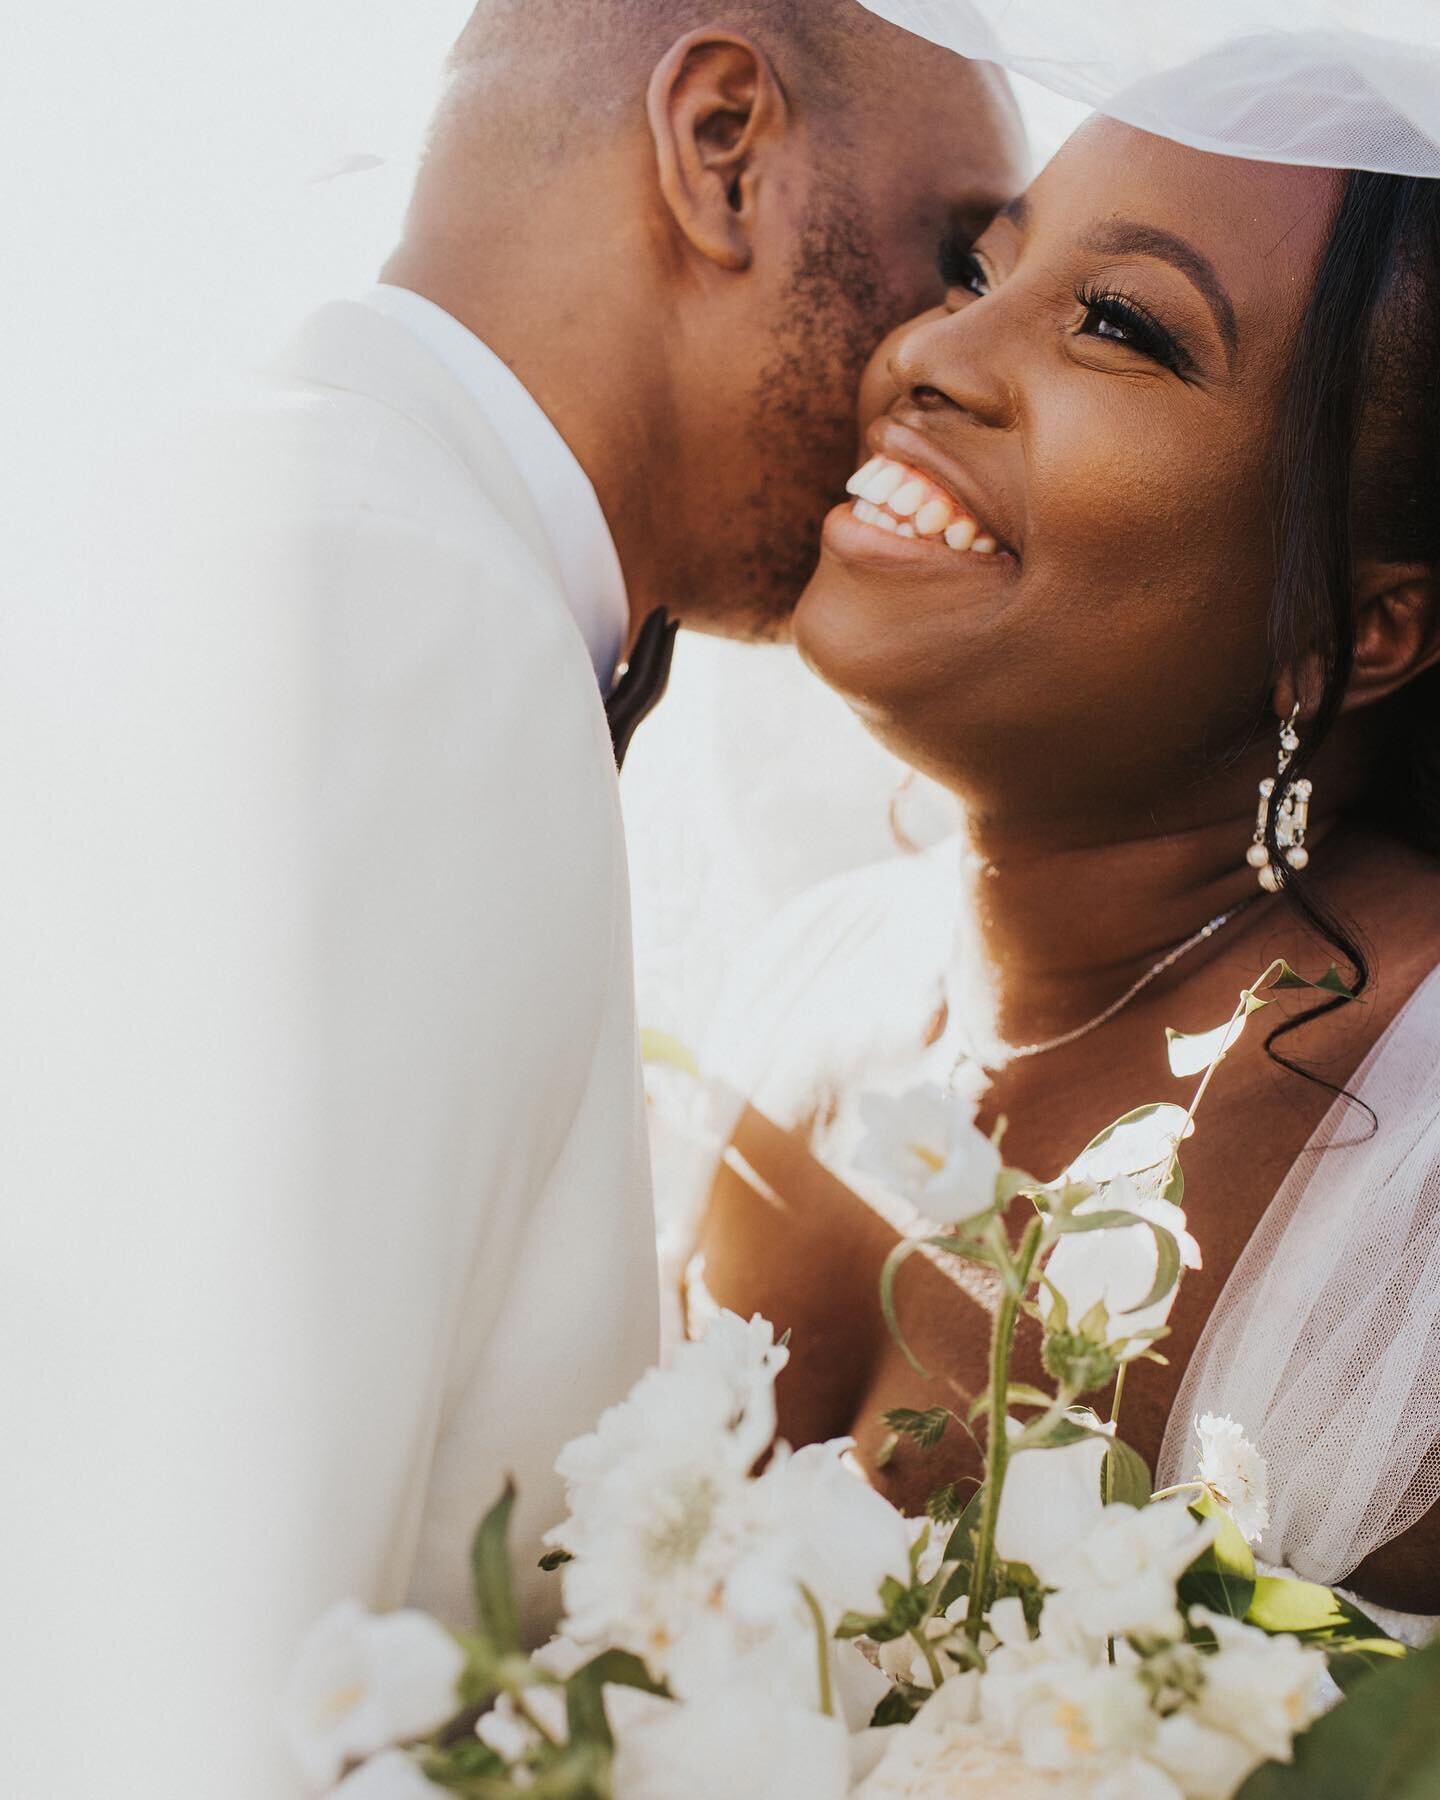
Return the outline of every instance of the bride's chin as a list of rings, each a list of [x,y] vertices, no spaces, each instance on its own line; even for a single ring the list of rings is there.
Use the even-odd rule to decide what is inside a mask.
[[[879,554],[872,563],[862,542],[857,556],[850,545],[837,555],[837,537],[828,524],[820,560],[795,609],[792,620],[792,642],[811,671],[846,698],[863,715],[886,712],[913,699],[933,682],[937,663],[952,661],[961,602],[954,589],[969,582],[937,564],[935,554],[923,546],[912,562],[902,553]],[[984,634],[983,613],[977,609],[966,624]]]

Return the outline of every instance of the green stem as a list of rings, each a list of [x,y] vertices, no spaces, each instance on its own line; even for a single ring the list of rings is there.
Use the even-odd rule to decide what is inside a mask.
[[[1037,1217],[1026,1225],[1013,1264],[1003,1270],[1004,1286],[991,1333],[985,1488],[980,1524],[976,1539],[965,1631],[977,1645],[984,1620],[985,1601],[994,1562],[994,1538],[1007,1463],[1006,1402],[1019,1304],[1027,1288],[1040,1241],[1044,1221]]]
[[[1207,1484],[1200,1481],[1195,1481],[1177,1484],[1157,1491],[1152,1495],[1152,1501],[1157,1501],[1184,1493],[1194,1493],[1198,1496],[1204,1494],[1209,1491]]]
[[[911,1631],[910,1635],[924,1656],[932,1681],[933,1688],[937,1690],[944,1680],[944,1675],[935,1652],[923,1627]]]
[[[825,1717],[834,1717],[834,1710],[829,1645],[829,1640],[823,1610],[815,1595],[805,1584],[800,1583],[800,1590],[814,1622],[816,1634],[820,1703],[820,1710]]]

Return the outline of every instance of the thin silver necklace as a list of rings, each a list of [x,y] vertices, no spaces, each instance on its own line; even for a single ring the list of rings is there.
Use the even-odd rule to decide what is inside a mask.
[[[1114,1001],[1088,1021],[1063,1033],[1038,1042],[1008,1048],[1006,1061],[1037,1056],[1065,1046],[1088,1035],[1117,1015],[1156,979],[1191,951],[1207,941],[1229,922],[1255,902],[1259,895],[1250,897],[1211,919],[1197,931],[1169,950]],[[962,1047],[950,1071],[948,1084],[952,1089],[961,1070],[967,1063],[985,1067],[969,1045]]]

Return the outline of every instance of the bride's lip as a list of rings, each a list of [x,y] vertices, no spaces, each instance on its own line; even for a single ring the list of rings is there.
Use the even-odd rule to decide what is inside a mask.
[[[958,555],[939,538],[899,535],[896,531],[881,531],[857,517],[850,500],[835,506],[825,518],[822,533],[822,547],[847,563],[894,569],[897,564],[906,565],[912,574],[924,572],[950,580],[975,578],[983,573],[1014,572],[1015,558],[1003,549],[989,555]]]
[[[994,560],[1019,561],[1019,554],[1014,535],[1006,529],[1007,521],[991,496],[981,493],[968,472],[945,457],[925,434],[886,415],[875,420],[866,432],[866,442],[871,453],[910,466],[951,496],[966,513],[983,523],[981,527],[995,538],[999,550]]]

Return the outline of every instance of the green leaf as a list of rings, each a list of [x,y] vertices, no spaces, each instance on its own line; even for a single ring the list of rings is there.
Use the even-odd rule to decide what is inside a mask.
[[[607,1684],[621,1685],[659,1696],[668,1695],[667,1687],[653,1679],[640,1658],[624,1650],[610,1649],[600,1654],[581,1667],[566,1683],[566,1706],[568,1733],[571,1743],[590,1742],[613,1748],[613,1739],[605,1712],[603,1690]]]
[[[1163,1199],[1177,1206],[1182,1205],[1185,1189],[1185,1178],[1178,1155],[1174,1159],[1169,1177],[1161,1195]]]
[[[907,1724],[915,1718],[929,1697],[929,1691],[906,1683],[898,1683],[878,1702],[869,1724],[876,1728]]]
[[[1137,1305],[1122,1312],[1121,1317],[1144,1310],[1157,1303],[1174,1287],[1180,1278],[1182,1262],[1178,1240],[1172,1232],[1157,1224],[1147,1221],[1155,1241],[1157,1254],[1157,1270],[1151,1291]]]
[[[1239,1619],[1245,1618],[1254,1596],[1257,1579],[1253,1553],[1230,1517],[1208,1491],[1188,1508],[1196,1520],[1217,1519],[1220,1527],[1214,1543],[1183,1573],[1176,1588],[1183,1607],[1200,1604],[1215,1613]]]
[[[538,1566],[542,1571],[553,1572],[574,1559],[572,1554],[562,1548],[555,1548],[546,1552],[539,1560]]]
[[[882,1471],[890,1465],[900,1441],[899,1434],[892,1431],[888,1433],[881,1443],[875,1454],[874,1463],[876,1470]]]
[[[1028,1426],[1011,1442],[1011,1455],[1022,1450],[1043,1450],[1063,1448],[1089,1438],[1100,1437],[1110,1442],[1110,1434],[1102,1429],[1084,1425],[1069,1417],[1061,1417],[1051,1422],[1039,1436],[1030,1436],[1032,1427]]]
[[[1282,961],[1279,972],[1269,985],[1277,989],[1292,989],[1297,988],[1328,992],[1349,999],[1356,997],[1339,974],[1337,966],[1332,963],[1323,976],[1316,980],[1311,980],[1301,975],[1290,966]]]
[[[426,1754],[421,1761],[422,1772],[430,1782],[443,1789],[466,1796],[485,1793],[492,1784],[501,1783],[499,1791],[509,1791],[509,1781],[504,1762],[496,1753],[471,1734],[443,1751]]]
[[[1349,1694],[1369,1677],[1392,1661],[1410,1654],[1406,1645],[1392,1638],[1383,1636],[1375,1639],[1348,1639],[1324,1646],[1329,1672],[1342,1691]]]
[[[1128,1210],[1100,1209],[1087,1212],[1058,1216],[1054,1219],[1052,1229],[1058,1234],[1072,1234],[1100,1230],[1117,1229],[1149,1224],[1142,1216]]]
[[[1256,1579],[1254,1596],[1246,1615],[1247,1622],[1273,1634],[1289,1633],[1310,1641],[1344,1638],[1365,1639],[1385,1638],[1387,1634],[1353,1604],[1326,1587],[1296,1579],[1262,1576]]]
[[[912,1352],[901,1330],[895,1308],[894,1287],[899,1268],[919,1246],[918,1239],[901,1239],[887,1256],[882,1267],[879,1286],[882,1311],[887,1326],[894,1341],[912,1370],[925,1379],[931,1379],[930,1373]]]
[[[1045,1184],[1024,1170],[1007,1166],[1002,1168],[997,1178],[995,1193],[995,1207],[1003,1211],[1019,1194],[1036,1194],[1044,1192]]]
[[[984,1489],[982,1483],[971,1497],[949,1537],[942,1562],[949,1569],[934,1607],[937,1614],[942,1614],[969,1590],[974,1560],[974,1542],[982,1518]]]
[[[1325,1587],[1292,1579],[1260,1576],[1256,1581],[1254,1594],[1245,1621],[1272,1634],[1291,1634],[1324,1650],[1336,1683],[1348,1691],[1387,1661],[1405,1654],[1405,1646],[1392,1639],[1357,1606]]]
[[[891,1642],[908,1634],[927,1616],[932,1598],[930,1583],[904,1586],[892,1577],[886,1577],[881,1586],[880,1595],[885,1611],[871,1616],[848,1611],[837,1626],[835,1635],[843,1640],[864,1635],[877,1643]]]
[[[961,1226],[948,1232],[925,1239],[924,1243],[951,1255],[997,1268],[1001,1266],[993,1245],[982,1232],[972,1232],[964,1228],[971,1222],[962,1220]],[[988,1222],[997,1217],[992,1212],[980,1216]]]
[[[1436,1800],[1440,1789],[1440,1641],[1391,1663],[1366,1678],[1358,1690],[1296,1738],[1293,1763],[1263,1765],[1242,1785],[1236,1800]]]
[[[473,1539],[471,1558],[473,1591],[480,1625],[494,1650],[501,1655],[518,1653],[522,1647],[512,1579],[508,1539],[509,1521],[517,1493],[513,1481],[508,1476],[501,1497],[484,1517]]]
[[[919,1448],[926,1451],[939,1443],[944,1434],[952,1416],[948,1408],[938,1405],[922,1411],[902,1407],[888,1410],[882,1415],[884,1423],[893,1431],[913,1439]]]
[[[1008,1385],[1006,1395],[1006,1407],[1017,1404],[1048,1407],[1054,1402],[1054,1396],[1028,1384],[1015,1382]],[[967,1411],[966,1420],[972,1423],[990,1409],[991,1395],[986,1391],[977,1396]]]
[[[1151,1473],[1144,1459],[1132,1448],[1117,1438],[1112,1441],[1102,1464],[1102,1494],[1107,1503],[1124,1503],[1141,1509],[1149,1504],[1153,1489]]]
[[[956,1483],[950,1482],[931,1493],[926,1502],[926,1513],[933,1522],[939,1525],[953,1524],[961,1517],[965,1504]]]

